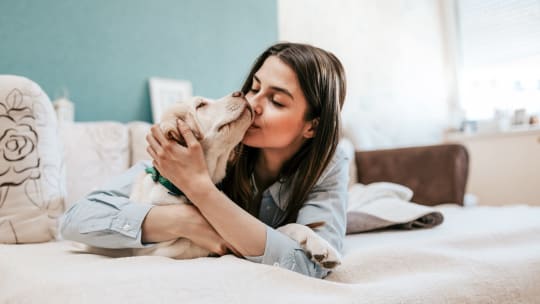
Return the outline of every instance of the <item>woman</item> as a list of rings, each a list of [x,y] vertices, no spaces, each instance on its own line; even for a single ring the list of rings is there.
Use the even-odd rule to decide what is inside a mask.
[[[158,126],[153,126],[147,138],[149,145],[147,150],[159,172],[184,192],[195,206],[184,205],[154,206],[132,203],[128,199],[133,178],[146,166],[141,164],[132,168],[105,191],[95,191],[68,210],[62,219],[61,230],[64,237],[99,247],[118,248],[151,246],[152,243],[187,237],[200,246],[218,254],[224,254],[229,250],[252,261],[275,265],[315,277],[321,278],[329,274],[327,270],[312,262],[296,242],[274,229],[290,222],[306,224],[322,221],[326,224],[316,232],[340,251],[345,233],[348,168],[346,156],[337,146],[340,126],[340,112],[345,96],[345,77],[342,65],[333,54],[309,45],[289,43],[279,43],[267,49],[256,61],[242,89],[255,114],[254,121],[237,149],[236,160],[230,163],[221,191],[211,182],[199,143],[188,128],[179,120],[179,129],[187,143],[185,147],[165,138]]]

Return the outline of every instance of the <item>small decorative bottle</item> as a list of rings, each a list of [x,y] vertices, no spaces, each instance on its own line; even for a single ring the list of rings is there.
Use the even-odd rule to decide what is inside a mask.
[[[71,101],[64,97],[54,100],[53,104],[57,117],[58,121],[61,122],[73,122],[74,120],[74,105]]]

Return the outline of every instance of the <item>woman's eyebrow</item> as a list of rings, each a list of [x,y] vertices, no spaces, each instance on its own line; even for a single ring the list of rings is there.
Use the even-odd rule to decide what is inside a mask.
[[[277,91],[281,92],[287,95],[293,100],[294,100],[294,98],[293,96],[287,89],[279,87],[273,86],[270,87],[270,88]],[[255,75],[252,77],[259,83],[261,83],[260,79]]]

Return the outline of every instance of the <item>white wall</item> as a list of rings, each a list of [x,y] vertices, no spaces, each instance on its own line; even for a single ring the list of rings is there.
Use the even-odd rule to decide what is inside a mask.
[[[344,127],[357,148],[369,149],[437,143],[442,140],[443,131],[449,123],[449,76],[445,41],[443,39],[444,22],[439,1],[426,0],[278,0],[279,40],[310,43],[331,51],[339,57],[345,66],[348,78],[348,96],[343,112]]]

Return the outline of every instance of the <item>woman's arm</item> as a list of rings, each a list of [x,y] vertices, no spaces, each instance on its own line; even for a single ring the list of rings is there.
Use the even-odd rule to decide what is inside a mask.
[[[60,231],[62,238],[75,241],[102,248],[137,248],[149,246],[153,243],[171,240],[181,237],[188,237],[196,244],[210,251],[221,255],[226,253],[230,247],[215,231],[195,207],[188,205],[176,205],[154,206],[129,200],[133,179],[151,165],[141,161],[121,175],[115,178],[101,190],[95,191],[77,202],[65,212],[60,221]]]
[[[119,176],[114,178],[100,190],[95,191],[74,203],[61,217],[59,230],[62,238],[79,242],[98,247],[109,248],[135,248],[144,247],[142,241],[141,224],[152,206],[147,204],[136,204],[129,200],[133,179],[150,164],[140,162]]]
[[[189,239],[196,244],[216,254],[221,255],[231,252],[238,255],[234,248],[223,239],[207,221],[196,207],[186,204],[178,205],[154,206],[148,213],[142,225],[142,239],[143,243],[154,242],[161,242],[176,239],[180,237],[184,237]]]

